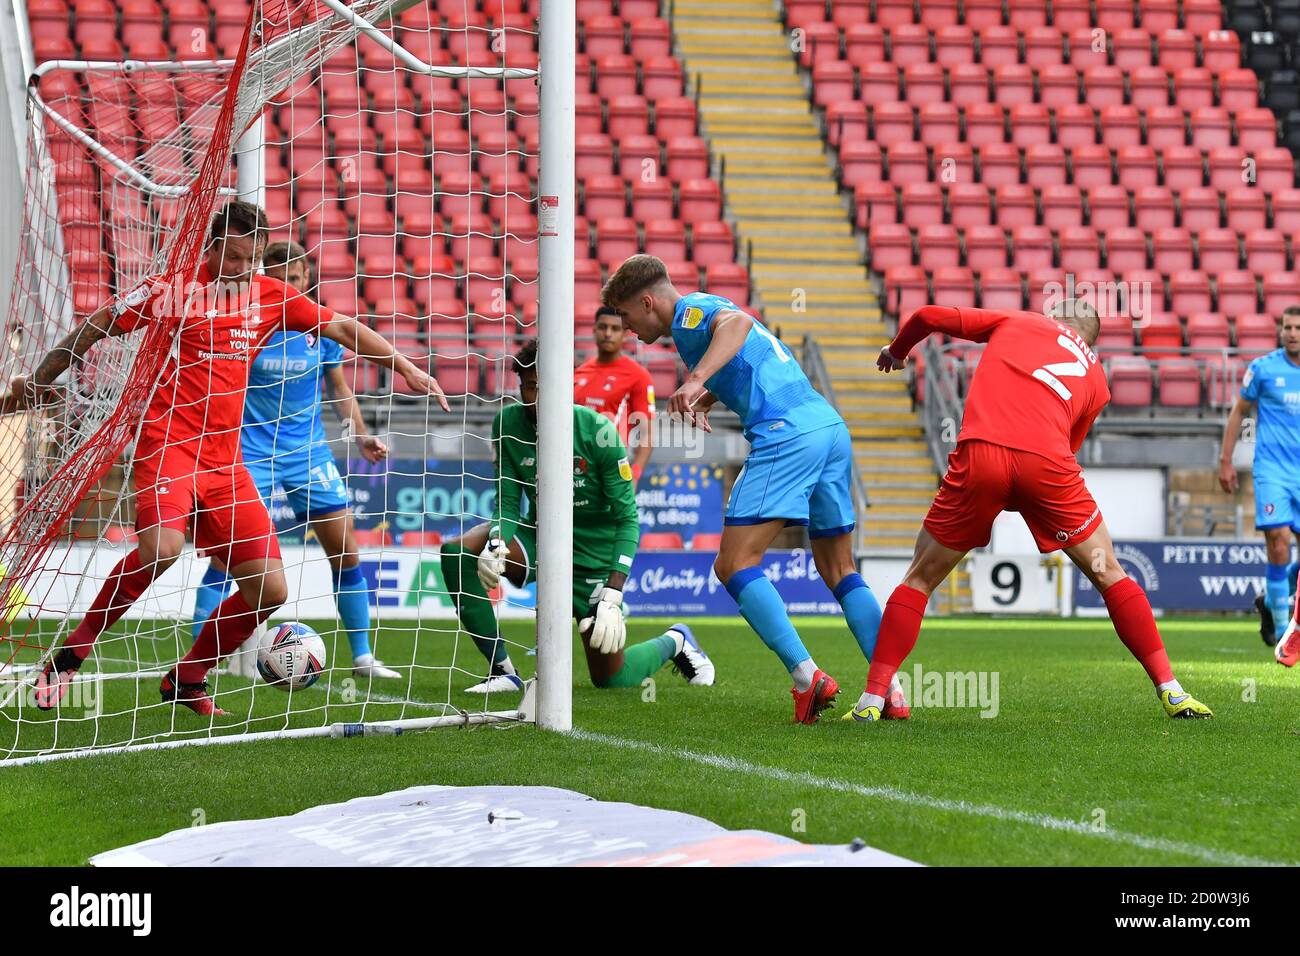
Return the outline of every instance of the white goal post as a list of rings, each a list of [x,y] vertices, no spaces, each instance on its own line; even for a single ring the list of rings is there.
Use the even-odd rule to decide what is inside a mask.
[[[383,25],[420,0],[318,0],[333,15],[331,42],[375,43],[390,54],[402,70],[438,79],[537,80],[538,130],[536,272],[539,365],[537,537],[537,674],[517,709],[472,711],[445,704],[441,716],[408,717],[403,700],[402,716],[263,731],[248,727],[238,734],[209,733],[173,739],[167,734],[96,738],[91,745],[42,746],[37,752],[6,743],[0,746],[0,765],[102,752],[284,736],[358,736],[507,721],[533,721],[544,729],[566,731],[572,727],[572,421],[575,185],[574,164],[576,19],[574,0],[540,0],[539,67],[452,65],[430,62],[408,49]],[[291,33],[250,54],[236,114],[233,177],[226,177],[218,202],[235,197],[265,205],[267,144],[262,115],[272,98],[322,63],[323,55],[309,56],[310,41]],[[88,150],[115,178],[144,196],[183,199],[188,187],[158,175],[157,166],[114,151],[113,144],[97,141],[78,121],[40,98],[40,78],[56,71],[130,74],[137,71],[179,74],[230,70],[233,60],[103,62],[58,60],[41,63],[31,78],[28,89],[37,153],[48,123]],[[26,242],[45,245],[37,253],[25,248],[23,255],[49,259],[38,273],[61,288],[41,291],[38,313],[59,318],[59,326],[42,329],[45,346],[85,313],[75,308],[52,167],[29,163],[26,218],[40,220]],[[92,439],[101,421],[91,417],[58,434],[68,445],[50,441],[50,425],[29,414],[20,471],[27,476],[36,457],[44,475],[55,475],[78,450],[77,442]],[[0,712],[28,687],[40,662],[15,660],[7,653],[0,660]],[[113,359],[92,370],[101,377],[94,395],[122,394],[98,387],[106,379],[126,379],[134,357],[128,338]],[[124,682],[158,674],[157,663],[142,655],[103,677]],[[7,569],[24,567],[13,523],[24,520],[21,507],[17,515],[0,515],[11,527],[0,560]],[[49,565],[46,554],[30,576],[5,582],[25,585],[33,603],[46,609],[51,596],[32,587]],[[28,370],[34,347],[25,342],[0,362],[7,376]],[[151,250],[154,265],[165,252],[167,229],[158,226]],[[73,592],[94,591],[101,581],[81,574]],[[247,76],[267,62],[273,63],[259,86]],[[142,278],[119,272],[115,286]],[[40,210],[31,210],[34,191],[42,196]],[[121,514],[121,498],[111,508],[111,517]],[[67,620],[56,629],[60,638],[68,632]],[[498,374],[495,389],[507,388]],[[42,661],[56,648],[53,640]]]

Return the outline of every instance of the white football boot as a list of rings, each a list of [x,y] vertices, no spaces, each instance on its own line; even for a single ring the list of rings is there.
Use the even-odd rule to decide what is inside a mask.
[[[715,679],[715,665],[697,642],[690,627],[683,623],[676,623],[668,630],[678,632],[682,637],[682,651],[671,659],[675,669],[687,679],[689,684],[695,686],[713,686]]]
[[[371,653],[354,658],[352,666],[353,675],[361,678],[399,680],[404,678],[399,672],[387,667]]]

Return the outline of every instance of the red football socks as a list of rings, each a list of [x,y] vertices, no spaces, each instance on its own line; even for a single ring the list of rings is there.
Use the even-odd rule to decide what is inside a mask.
[[[82,621],[69,636],[64,645],[84,661],[100,634],[122,617],[132,604],[148,589],[154,578],[153,568],[143,568],[137,549],[122,559],[102,586]]]
[[[1123,643],[1143,667],[1152,681],[1157,687],[1174,679],[1166,650],[1160,637],[1148,599],[1143,589],[1131,578],[1126,577],[1107,588],[1102,594],[1115,630]]]
[[[866,683],[866,693],[887,697],[891,680],[904,660],[915,646],[929,597],[921,591],[905,585],[899,585],[892,593],[884,609],[879,632]]]
[[[237,588],[227,599],[222,602],[204,625],[194,644],[178,665],[178,680],[184,683],[198,683],[204,680],[209,669],[234,651],[253,633],[260,621],[270,615],[252,611]]]

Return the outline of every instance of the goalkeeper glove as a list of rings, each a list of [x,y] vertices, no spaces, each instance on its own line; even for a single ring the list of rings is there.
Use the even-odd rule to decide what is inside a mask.
[[[478,558],[477,569],[477,575],[485,590],[490,591],[498,586],[506,568],[506,559],[508,552],[508,545],[500,538],[490,537]]]
[[[623,597],[622,591],[614,588],[607,587],[602,590],[599,600],[594,608],[594,616],[580,623],[580,628],[589,623],[593,624],[589,643],[592,648],[603,654],[613,654],[622,650],[626,640],[626,628],[622,605]]]

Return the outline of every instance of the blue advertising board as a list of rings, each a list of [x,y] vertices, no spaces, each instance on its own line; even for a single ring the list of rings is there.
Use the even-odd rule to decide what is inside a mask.
[[[1242,541],[1207,538],[1115,541],[1115,553],[1122,567],[1147,593],[1153,608],[1175,611],[1214,611],[1250,609],[1256,596],[1264,593],[1267,556],[1263,541]],[[1075,574],[1074,605],[1080,608],[1103,608],[1105,602],[1084,574]]]
[[[688,547],[696,533],[720,534],[722,530],[723,492],[723,471],[720,466],[704,463],[651,464],[646,467],[638,486],[637,501],[642,533],[679,533]]]
[[[348,460],[344,478],[349,490],[357,529],[386,528],[398,545],[406,532],[439,532],[444,538],[458,535],[491,515],[496,503],[497,486],[491,461],[447,459],[392,459],[376,464],[357,458]],[[678,532],[688,546],[696,533],[720,533],[722,529],[722,468],[700,463],[649,465],[640,482],[637,497],[642,535],[653,532]],[[283,543],[302,543],[304,528],[296,521],[284,497],[277,491],[270,509]]]
[[[716,553],[708,552],[643,552],[638,554],[624,591],[626,605],[632,613],[660,616],[738,615],[736,604],[711,570]],[[801,549],[792,551],[772,551],[767,553],[760,567],[784,600],[788,614],[841,614],[841,608],[817,572],[810,552]]]

